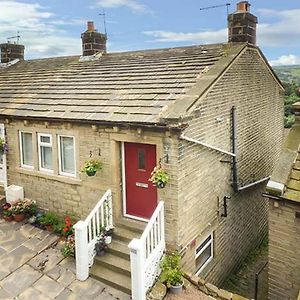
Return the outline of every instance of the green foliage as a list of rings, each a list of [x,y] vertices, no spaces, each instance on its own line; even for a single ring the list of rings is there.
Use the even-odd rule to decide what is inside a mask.
[[[8,209],[9,210],[5,210],[2,212],[3,216],[8,217],[10,217],[12,215],[12,211]]]
[[[161,276],[161,280],[162,282],[167,284],[167,286],[174,286],[182,284],[183,280],[183,274],[180,268],[180,264],[181,258],[180,254],[177,252],[172,252],[174,253],[165,256],[162,261],[160,265],[162,271]]]
[[[53,225],[54,229],[55,227],[57,228],[62,221],[62,226],[64,225],[62,220],[61,219],[56,213],[52,212],[48,212],[46,213],[40,217],[39,222],[43,225]]]
[[[294,124],[295,120],[292,109],[293,104],[299,101],[300,101],[299,92],[299,90],[300,84],[298,84],[293,81],[291,82],[283,83],[283,84],[285,88],[284,110],[284,126],[285,128],[289,128]]]
[[[97,171],[102,169],[102,162],[99,160],[91,159],[87,161],[86,161],[81,171],[82,173],[86,173],[86,174],[90,173],[97,172]]]

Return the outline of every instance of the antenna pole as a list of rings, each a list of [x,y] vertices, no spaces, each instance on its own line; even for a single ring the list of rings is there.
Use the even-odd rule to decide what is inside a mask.
[[[104,30],[106,36],[107,36],[107,32],[106,19],[106,14],[104,9],[103,8],[103,12],[98,15],[103,16]]]
[[[212,9],[226,6],[227,12],[227,16],[229,13],[229,6],[231,5],[230,3],[226,3],[226,4],[217,5],[205,7],[200,8],[201,11],[204,10]]]

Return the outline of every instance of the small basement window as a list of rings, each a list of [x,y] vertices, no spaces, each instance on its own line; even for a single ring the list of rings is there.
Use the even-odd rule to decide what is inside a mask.
[[[52,148],[52,135],[50,134],[45,134],[39,133],[38,136],[38,141],[39,161],[39,169],[43,171],[48,171],[52,172],[53,170]]]
[[[75,176],[75,152],[74,141],[74,137],[70,136],[58,136],[59,154],[59,172],[61,175],[74,176]]]
[[[32,137],[32,133],[30,132],[21,132],[23,131],[19,132],[20,150],[20,155],[21,167],[28,168],[33,168],[33,152]]]
[[[196,275],[199,275],[202,271],[209,263],[213,258],[213,234],[210,234],[196,249],[195,253],[196,267]]]

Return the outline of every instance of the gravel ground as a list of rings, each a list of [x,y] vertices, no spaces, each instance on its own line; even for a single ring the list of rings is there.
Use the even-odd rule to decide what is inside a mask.
[[[186,289],[179,295],[175,295],[168,293],[165,299],[166,300],[210,300],[215,299],[215,298],[208,296],[203,293],[194,287],[194,286],[191,285]]]

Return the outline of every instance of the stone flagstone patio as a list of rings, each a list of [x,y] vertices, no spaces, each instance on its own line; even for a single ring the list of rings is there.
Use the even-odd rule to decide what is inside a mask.
[[[107,286],[91,278],[83,282],[76,280],[75,275],[75,263],[73,259],[64,259],[60,252],[60,244],[56,235],[47,232],[34,227],[29,224],[25,223],[6,222],[0,218],[0,299],[15,300],[45,300],[49,299],[66,300],[86,300],[90,299],[97,300],[127,300],[131,299],[128,295]]]

